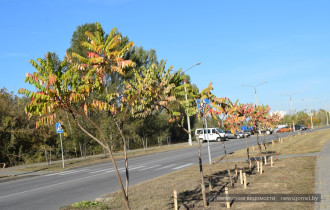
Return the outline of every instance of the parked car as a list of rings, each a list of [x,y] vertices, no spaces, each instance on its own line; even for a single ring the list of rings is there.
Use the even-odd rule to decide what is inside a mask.
[[[289,127],[283,127],[285,128],[281,128],[276,131],[277,133],[286,132],[290,132],[291,130],[291,128]]]
[[[277,125],[274,130],[274,134],[275,133],[280,129],[283,128],[288,127],[285,123],[284,125]]]
[[[237,138],[237,135],[232,133],[231,131],[227,131],[225,132],[226,138],[230,139]]]
[[[251,126],[253,127],[249,126],[245,125],[246,126],[241,126],[241,131],[245,131],[245,133],[249,132],[250,134],[251,135],[252,135],[257,132],[257,131],[255,126]]]
[[[195,130],[195,134],[202,142],[205,141],[209,140],[210,141],[222,141],[226,140],[226,136],[224,131],[223,131],[219,128],[209,128],[205,129],[201,128],[199,128]]]
[[[242,138],[244,138],[244,136],[249,137],[250,135],[250,133],[248,132],[243,132],[245,133],[241,132],[236,132],[236,137],[237,139]]]
[[[309,129],[305,126],[301,125],[296,125],[294,126],[296,131],[299,130],[301,131]]]

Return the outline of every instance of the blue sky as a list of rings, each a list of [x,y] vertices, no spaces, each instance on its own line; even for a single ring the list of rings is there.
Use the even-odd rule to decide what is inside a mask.
[[[0,63],[0,86],[16,93],[20,87],[29,88],[24,82],[26,72],[34,72],[28,60],[43,57],[47,51],[56,52],[62,59],[70,43],[71,37],[77,26],[87,23],[100,22],[106,33],[115,27],[138,46],[142,46],[146,49],[156,49],[159,59],[166,59],[168,66],[174,66],[175,70],[188,68],[198,62],[202,64],[187,71],[192,81],[201,89],[207,87],[208,83],[213,82],[214,92],[218,97],[228,97],[233,100],[239,99],[242,103],[256,102],[253,88],[243,87],[241,84],[256,85],[266,81],[267,83],[257,88],[258,103],[270,105],[273,110],[290,110],[289,96],[281,96],[281,93],[288,94],[299,92],[293,96],[293,108],[297,110],[308,108],[318,109],[327,106],[330,110],[330,68],[330,12],[330,1],[280,0],[236,0],[182,1],[163,0],[155,1],[139,0],[60,0],[56,1],[46,0],[0,0],[1,5],[0,14],[1,39]]]

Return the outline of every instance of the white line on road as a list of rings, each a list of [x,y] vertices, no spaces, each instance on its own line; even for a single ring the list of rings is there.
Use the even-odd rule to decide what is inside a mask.
[[[56,173],[44,175],[45,176],[61,175],[65,175],[75,173],[86,171],[89,171],[89,169],[84,169],[80,170],[72,170]]]
[[[97,173],[101,172],[108,173],[116,171],[113,169],[102,169],[104,170],[93,171],[95,172],[89,172],[93,174],[93,173]],[[143,165],[141,166],[129,168],[129,171],[137,169],[144,167],[146,166]],[[123,168],[119,168],[118,171],[121,172],[125,171],[127,169]]]
[[[143,171],[146,170],[160,166],[161,165],[156,165],[149,167],[139,170],[139,171]]]
[[[174,170],[186,167],[194,164],[192,163],[188,163],[190,164],[186,164],[172,169]]]
[[[175,164],[170,164],[172,165],[169,165],[159,168],[153,170],[159,170],[171,167],[175,166]]]

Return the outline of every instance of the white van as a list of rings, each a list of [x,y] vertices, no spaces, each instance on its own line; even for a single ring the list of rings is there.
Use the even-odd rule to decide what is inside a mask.
[[[200,139],[200,141],[208,141],[206,140],[213,141],[222,141],[226,140],[226,136],[224,131],[223,131],[219,128],[209,128],[205,129],[201,128],[199,128],[195,130],[195,133],[196,137]]]

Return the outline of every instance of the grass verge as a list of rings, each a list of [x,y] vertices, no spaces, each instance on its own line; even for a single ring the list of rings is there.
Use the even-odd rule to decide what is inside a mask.
[[[323,146],[330,138],[330,129],[323,129],[325,130],[320,130],[309,133],[303,133],[294,136],[290,136],[283,138],[283,143],[280,143],[278,140],[274,141],[274,146],[271,142],[266,144],[266,150],[263,145],[261,146],[263,155],[275,155],[276,153],[279,155],[298,154],[302,154],[320,152]],[[226,156],[228,159],[245,158],[247,157],[246,149],[242,149]],[[259,146],[250,146],[249,149],[250,153],[250,157],[260,156]],[[263,140],[263,136],[259,136],[259,141],[262,145]],[[242,144],[246,144],[244,139],[239,139],[239,141],[242,141]],[[219,157],[216,161],[220,159]]]

